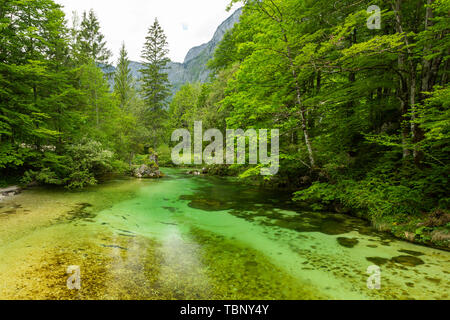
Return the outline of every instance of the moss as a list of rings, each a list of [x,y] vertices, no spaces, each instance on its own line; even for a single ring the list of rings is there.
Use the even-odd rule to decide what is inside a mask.
[[[356,246],[359,242],[356,238],[352,238],[338,237],[337,240],[339,244],[340,245],[347,248],[352,248]]]
[[[411,266],[413,267],[424,264],[424,261],[417,257],[403,255],[401,256],[394,257],[390,260],[396,263],[401,264],[405,266]]]
[[[385,264],[389,262],[389,259],[384,258],[380,257],[366,257],[366,260],[376,265],[380,266]]]

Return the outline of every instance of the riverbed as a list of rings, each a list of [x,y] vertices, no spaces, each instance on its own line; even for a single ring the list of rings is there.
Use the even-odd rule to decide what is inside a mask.
[[[165,178],[158,180],[141,180],[126,178],[118,178],[78,192],[73,192],[55,188],[34,188],[0,202],[0,299],[288,299],[448,299],[450,290],[450,253],[397,240],[386,234],[373,230],[368,223],[360,219],[334,213],[316,213],[302,210],[289,200],[289,195],[242,185],[233,179],[202,176],[190,176],[178,169],[164,169]],[[81,290],[69,290],[66,283],[70,275],[67,271],[68,266],[76,266],[80,269]],[[370,289],[366,283],[371,275],[367,271],[369,266],[379,266],[380,289]]]

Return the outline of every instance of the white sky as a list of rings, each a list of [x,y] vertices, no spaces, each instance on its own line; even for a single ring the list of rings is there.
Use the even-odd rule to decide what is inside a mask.
[[[140,54],[149,27],[157,16],[168,38],[171,61],[182,62],[189,49],[193,47],[209,41],[212,37],[217,27],[240,6],[236,6],[229,12],[225,11],[230,0],[120,0],[55,0],[55,2],[62,4],[66,13],[66,19],[71,23],[72,12],[77,11],[80,15],[85,10],[94,9],[101,24],[101,31],[105,36],[109,49],[113,51],[115,64],[122,41],[125,41],[130,60],[141,61]]]

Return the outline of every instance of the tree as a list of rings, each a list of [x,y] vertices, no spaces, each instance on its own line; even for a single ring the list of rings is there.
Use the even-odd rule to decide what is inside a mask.
[[[230,128],[281,128],[281,166],[279,175],[272,180],[292,183],[305,189],[300,200],[339,202],[349,207],[366,210],[372,214],[410,214],[449,206],[445,195],[446,171],[448,167],[448,116],[449,4],[449,0],[422,0],[364,1],[342,0],[337,7],[327,0],[304,1],[292,0],[245,0],[244,8],[240,21],[224,38],[209,65],[217,75],[220,71],[233,72],[222,91],[224,99],[218,102]],[[373,4],[380,6],[382,18],[381,29],[367,29],[368,9]],[[309,189],[307,181],[321,181]]]
[[[34,0],[25,3],[21,1],[5,1],[0,6],[0,15],[2,36],[0,42],[0,81],[1,85],[0,94],[0,143],[6,140],[15,148],[20,142],[38,146],[45,142],[54,142],[61,135],[59,121],[49,121],[57,112],[67,102],[65,95],[70,86],[70,80],[67,70],[67,53],[68,49],[66,39],[67,30],[64,24],[64,15],[60,6],[49,0]]]
[[[107,65],[112,55],[111,51],[108,50],[106,46],[106,41],[104,41],[104,35],[100,31],[100,24],[92,8],[87,14],[86,10],[83,14],[82,21],[78,32],[77,39],[78,44],[77,47],[79,51],[78,55],[82,63],[85,63],[91,60],[98,64]]]
[[[111,105],[109,89],[109,85],[105,79],[104,74],[101,69],[96,66],[93,61],[91,63],[85,64],[79,68],[80,72],[79,81],[82,90],[86,99],[86,104],[87,110],[84,110],[85,114],[90,115],[89,120],[99,129],[103,119],[102,114],[110,116],[109,115],[106,108]]]
[[[128,54],[125,47],[125,43],[123,43],[120,52],[120,54],[114,80],[114,91],[118,97],[120,102],[120,105],[122,109],[126,107],[128,102],[129,101],[133,83],[133,79],[131,73],[130,67],[130,62],[128,59]]]
[[[147,107],[146,118],[148,127],[153,131],[153,141],[155,147],[163,134],[161,125],[166,111],[167,101],[170,95],[170,86],[167,71],[167,65],[170,61],[168,57],[167,39],[162,28],[156,18],[154,24],[149,28],[142,54],[144,68],[141,70],[142,76],[142,95]]]
[[[99,69],[98,72],[92,69],[106,66],[112,54],[106,47],[106,41],[104,41],[104,36],[100,31],[100,24],[92,8],[89,12],[83,12],[81,24],[79,25],[77,16],[74,12],[73,25],[71,31],[70,38],[72,39],[71,43],[72,55],[81,69],[83,71],[89,70],[88,74],[92,75],[100,73],[103,75]],[[94,107],[96,115],[96,125],[98,129],[100,126],[100,110],[101,98],[102,92],[98,92],[103,86],[103,80],[97,76],[93,76],[92,79],[93,83],[89,84],[88,94],[91,101],[90,105]],[[86,75],[86,72],[81,73]]]

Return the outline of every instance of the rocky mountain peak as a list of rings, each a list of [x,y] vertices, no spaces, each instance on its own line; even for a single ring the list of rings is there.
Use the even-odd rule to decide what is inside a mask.
[[[210,72],[206,66],[208,61],[212,58],[217,47],[227,31],[233,28],[234,24],[238,22],[242,12],[242,8],[239,8],[218,27],[213,37],[209,42],[190,49],[187,54],[183,63],[174,62],[170,62],[168,66],[168,77],[171,84],[173,93],[179,90],[182,85],[188,82],[207,82]],[[130,67],[133,77],[138,80],[141,78],[140,70],[144,67],[140,62],[130,61]],[[113,72],[116,68],[112,67],[107,69],[108,73]]]

